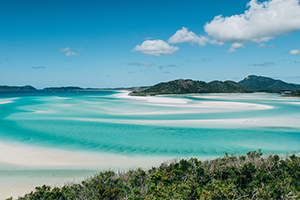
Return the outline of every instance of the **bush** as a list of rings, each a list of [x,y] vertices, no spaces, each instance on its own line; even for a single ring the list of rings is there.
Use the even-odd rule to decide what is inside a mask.
[[[263,158],[261,150],[249,152],[244,156],[229,155],[226,153],[224,157],[212,160],[200,161],[196,158],[184,159],[167,164],[163,164],[159,167],[152,167],[148,172],[141,169],[131,170],[125,173],[116,173],[111,171],[103,172],[88,180],[84,181],[80,184],[74,184],[66,185],[61,188],[54,187],[52,190],[50,186],[35,187],[35,190],[18,199],[59,199],[63,200],[72,199],[240,199],[244,198],[249,199],[291,199],[300,198],[300,158],[294,155],[284,158],[274,154]]]

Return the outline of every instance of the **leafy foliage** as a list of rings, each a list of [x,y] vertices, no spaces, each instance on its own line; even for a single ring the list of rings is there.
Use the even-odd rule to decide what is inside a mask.
[[[296,199],[300,198],[300,158],[294,155],[283,158],[276,155],[271,155],[263,158],[261,151],[256,151],[248,152],[246,156],[226,155],[222,158],[218,158],[213,160],[201,161],[196,158],[192,158],[188,160],[184,159],[172,162],[168,164],[164,163],[157,167],[153,167],[146,171],[141,169],[131,170],[125,173],[116,173],[112,171],[103,172],[88,180],[84,181],[80,184],[74,184],[66,185],[61,188],[56,187],[52,189],[48,186],[36,187],[34,191],[20,198],[21,200],[34,199],[59,199],[63,200],[72,199],[156,199]]]

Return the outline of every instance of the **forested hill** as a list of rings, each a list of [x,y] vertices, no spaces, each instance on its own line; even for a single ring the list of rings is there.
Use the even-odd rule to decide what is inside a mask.
[[[176,94],[199,93],[238,93],[253,92],[253,90],[248,88],[245,86],[235,82],[231,81],[227,81],[223,82],[219,81],[214,81],[207,83],[203,81],[196,81],[188,79],[187,80],[181,79],[172,81],[160,83],[153,86],[145,90],[137,92],[133,92],[129,95],[138,96],[156,95],[161,94]]]
[[[74,86],[70,86],[66,87],[49,87],[42,89],[45,91],[73,91],[84,90],[83,88]]]
[[[25,85],[27,86],[0,86],[0,91],[33,91],[37,90],[37,89],[29,85]]]
[[[270,91],[274,92],[281,91],[291,91],[295,90],[300,89],[300,85],[296,84],[287,83],[283,81],[279,80],[277,80],[267,77],[253,75],[249,75],[241,81],[239,83],[243,85],[256,91],[264,92],[268,92]]]

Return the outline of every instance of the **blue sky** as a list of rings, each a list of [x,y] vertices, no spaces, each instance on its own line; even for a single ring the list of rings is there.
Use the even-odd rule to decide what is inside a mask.
[[[231,80],[238,81],[251,74],[266,76],[286,81],[300,84],[300,5],[298,0],[247,1],[243,0],[214,0],[210,1],[198,0],[163,0],[110,0],[105,1],[93,0],[80,1],[48,0],[39,1],[21,0],[1,1],[0,12],[0,85],[24,85],[29,84],[39,88],[52,86],[111,87],[119,87],[151,85],[164,81],[168,81],[180,78],[209,81],[216,80]]]

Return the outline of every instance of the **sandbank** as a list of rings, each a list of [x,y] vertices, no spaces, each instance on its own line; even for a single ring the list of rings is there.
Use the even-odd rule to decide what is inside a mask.
[[[99,122],[116,123],[122,124],[145,125],[161,126],[180,127],[204,128],[237,128],[270,127],[289,127],[300,128],[299,119],[292,116],[288,117],[280,117],[276,116],[277,117],[254,118],[250,118],[218,119],[206,119],[184,120],[132,120],[118,119],[84,118],[63,118],[66,120],[88,121],[93,122]]]
[[[92,176],[97,172],[108,170],[121,171],[139,167],[146,168],[157,165],[173,158],[169,157],[159,156],[126,156],[104,153],[67,151],[54,149],[30,146],[18,143],[0,141],[0,176],[1,180],[0,187],[0,199],[4,199],[12,196],[16,198],[30,192],[37,186],[41,186],[45,184],[52,186],[62,186],[69,182],[80,182],[86,178]]]
[[[193,108],[193,111],[189,110],[180,111],[176,110],[172,111],[145,112],[128,112],[125,113],[121,111],[115,114],[127,115],[126,114],[130,115],[134,115],[165,114],[174,114],[197,113],[206,113],[221,112],[236,111],[251,110],[255,110],[272,109],[273,107],[268,105],[240,102],[230,102],[212,101],[206,100],[208,101],[195,101],[188,99],[182,98],[178,98],[162,96],[130,96],[128,91],[123,91],[123,92],[113,95],[114,97],[121,98],[125,98],[130,99],[137,100],[137,102],[143,102],[143,104],[150,105],[165,107],[172,107]],[[214,98],[218,99],[225,98],[222,94],[221,96],[192,96],[198,98]],[[200,110],[195,110],[196,107]],[[112,114],[114,113],[109,113]]]

